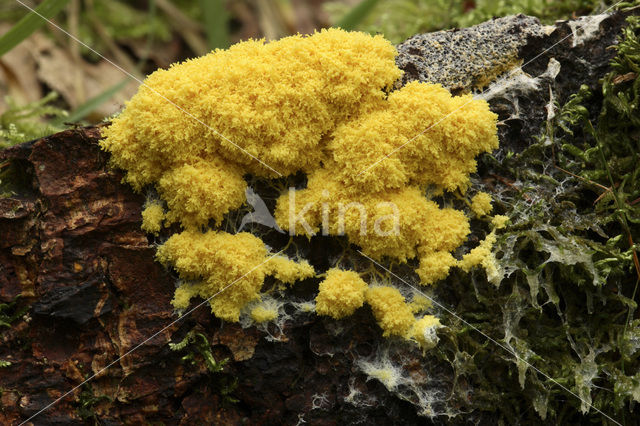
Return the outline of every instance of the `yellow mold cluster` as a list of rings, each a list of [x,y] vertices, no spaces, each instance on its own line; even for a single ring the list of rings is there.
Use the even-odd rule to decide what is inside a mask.
[[[356,309],[360,307],[364,304],[366,291],[368,287],[366,283],[360,278],[359,274],[353,271],[345,271],[336,269],[332,269],[327,272],[327,277],[319,286],[319,292],[316,298],[316,312],[321,315],[327,315],[337,319],[352,315]]]
[[[427,350],[436,346],[438,339],[436,334],[436,330],[441,327],[439,319],[431,315],[425,315],[424,317],[414,323],[409,333],[409,337],[418,343],[423,350]]]
[[[428,184],[438,191],[466,190],[469,185],[469,174],[476,169],[475,155],[497,147],[496,116],[490,112],[485,102],[473,100],[470,96],[452,97],[448,91],[438,85],[413,82],[389,95],[383,106],[337,126],[326,148],[326,155],[319,167],[308,172],[307,188],[295,192],[295,199],[290,195],[283,195],[278,201],[275,216],[279,226],[302,235],[322,231],[331,235],[347,235],[350,242],[360,246],[365,254],[379,260],[386,256],[403,261],[418,257],[421,265],[418,272],[423,284],[430,284],[447,276],[450,267],[456,263],[450,253],[464,242],[469,232],[469,221],[462,212],[449,208],[442,209],[434,202],[425,198],[424,189]],[[305,219],[291,224],[291,217],[299,217]]]
[[[496,259],[492,249],[497,240],[496,230],[506,227],[509,217],[502,215],[497,215],[492,218],[491,223],[494,229],[481,241],[479,245],[463,256],[462,260],[457,262],[457,266],[466,272],[470,271],[474,267],[478,265],[482,265],[486,272],[488,280],[497,285],[500,277]]]
[[[411,307],[405,303],[405,299],[398,290],[392,287],[383,286],[369,288],[366,295],[367,304],[368,302],[378,323],[383,330],[383,336],[398,336],[402,337],[406,336],[415,322]]]
[[[251,318],[257,323],[262,323],[272,321],[278,318],[278,309],[277,305],[271,305],[261,304],[251,309]]]
[[[488,193],[480,192],[474,196],[471,201],[471,210],[479,217],[480,217],[490,214],[492,210],[491,200],[492,201],[491,197]]]
[[[178,309],[187,309],[192,298],[198,296],[209,301],[213,314],[222,319],[237,322],[242,309],[250,302],[260,299],[259,292],[267,275],[273,275],[282,281],[287,283],[313,276],[315,270],[306,262],[297,263],[282,257],[270,257],[262,240],[248,233],[231,234],[212,230],[203,233],[198,230],[188,230],[173,235],[157,250],[157,258],[161,263],[174,266],[184,283],[176,289],[172,304]]]
[[[431,315],[426,315],[419,319],[416,319],[413,314],[414,308],[413,304],[407,304],[404,297],[397,289],[387,286],[369,287],[366,296],[366,301],[370,305],[374,315],[379,325],[383,331],[383,336],[395,336],[414,341],[425,350],[434,347],[438,340],[434,330],[440,327],[439,319]],[[422,300],[417,300],[417,305],[424,303]]]
[[[268,43],[263,40],[238,43],[227,50],[217,50],[202,57],[186,61],[150,75],[123,111],[104,132],[103,147],[110,151],[115,165],[127,171],[126,180],[139,190],[146,184],[157,183],[176,202],[171,209],[181,209],[178,199],[203,207],[214,216],[240,206],[244,200],[238,194],[243,194],[242,175],[248,173],[265,177],[276,177],[274,170],[283,175],[318,167],[325,136],[334,130],[337,124],[384,104],[384,88],[390,87],[402,74],[394,64],[395,48],[381,36],[372,37],[363,33],[329,29],[310,36],[294,36]],[[209,176],[222,186],[205,193],[190,186],[191,177],[196,185],[207,184]],[[190,206],[176,213],[176,220],[186,216],[178,213],[193,213]]]
[[[261,239],[247,233],[234,234],[218,230],[226,214],[245,203],[246,175],[267,179],[304,172],[309,180],[305,189],[281,194],[274,215],[279,226],[293,234],[309,235],[321,231],[332,236],[346,234],[350,242],[361,247],[364,253],[376,259],[389,258],[402,262],[416,258],[421,262],[417,272],[423,284],[430,284],[446,277],[451,267],[458,265],[466,269],[483,260],[473,252],[458,263],[451,253],[466,240],[470,223],[463,212],[439,206],[425,196],[427,186],[432,193],[459,190],[464,193],[469,186],[469,174],[476,169],[476,155],[497,148],[496,119],[485,101],[475,100],[469,95],[454,97],[440,85],[415,82],[389,92],[402,73],[395,65],[395,48],[382,37],[331,29],[308,36],[294,36],[268,43],[252,40],[152,73],[105,132],[102,147],[110,152],[112,165],[126,170],[126,179],[137,191],[154,184],[162,201],[150,203],[143,213],[143,230],[154,234],[175,223],[184,230],[171,236],[157,251],[158,260],[175,268],[184,282],[176,291],[173,303],[177,309],[186,309],[193,297],[207,298],[216,317],[236,322],[247,306],[255,306],[249,314],[257,323],[274,319],[278,310],[259,305],[264,278],[269,275],[286,284],[315,275],[310,264],[271,256]],[[411,307],[393,287],[369,287],[354,271],[331,270],[320,286],[315,311],[336,318],[346,317],[367,301],[386,336],[399,336],[417,341],[423,348],[430,345],[424,331],[437,325],[432,317],[415,318]]]
[[[162,203],[156,201],[156,202],[147,203],[142,213],[142,225],[141,227],[145,232],[153,234],[157,234],[161,231],[165,215],[164,210]]]

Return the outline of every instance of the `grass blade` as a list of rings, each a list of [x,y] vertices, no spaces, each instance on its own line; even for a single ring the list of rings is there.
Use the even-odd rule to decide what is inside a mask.
[[[0,38],[0,57],[8,52],[47,22],[42,18],[51,19],[65,7],[69,0],[46,0],[35,8],[35,12],[30,12],[24,17]],[[38,16],[38,14],[43,16]]]
[[[219,48],[224,49],[229,47],[228,20],[228,13],[225,7],[225,0],[200,0],[203,16],[204,25],[207,37],[208,47],[211,49]]]
[[[335,26],[341,28],[345,30],[352,30],[356,28],[369,14],[375,7],[380,0],[363,0],[343,17],[339,19]]]
[[[126,86],[130,79],[128,78],[109,88],[103,92],[87,101],[78,107],[66,117],[59,118],[52,123],[55,125],[61,125],[66,122],[73,123],[81,120],[91,113],[94,110],[107,101]]]

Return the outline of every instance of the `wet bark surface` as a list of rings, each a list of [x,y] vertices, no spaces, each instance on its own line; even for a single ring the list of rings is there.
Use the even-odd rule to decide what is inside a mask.
[[[0,299],[8,305],[4,313],[18,317],[3,329],[0,359],[11,362],[0,374],[3,409],[0,413],[0,423],[11,424],[26,420],[71,390],[77,389],[33,419],[33,424],[138,423],[159,421],[169,424],[279,424],[296,424],[301,418],[312,424],[338,424],[338,418],[351,423],[373,422],[383,424],[420,422],[411,405],[388,394],[382,385],[354,376],[353,358],[372,352],[381,335],[369,312],[358,314],[338,338],[310,313],[307,321],[286,324],[277,341],[265,340],[265,333],[216,320],[204,305],[179,321],[170,304],[177,278],[154,261],[155,248],[140,228],[143,197],[121,183],[122,173],[107,169],[108,155],[99,149],[100,127],[70,130],[0,152],[0,160],[22,169],[27,176],[18,194],[0,201]],[[211,345],[211,353],[217,361],[229,360],[220,373],[210,373],[203,357],[192,345],[181,351],[171,351],[168,342],[179,342],[191,329],[203,334]],[[343,400],[354,387],[376,398],[376,405],[356,408]]]

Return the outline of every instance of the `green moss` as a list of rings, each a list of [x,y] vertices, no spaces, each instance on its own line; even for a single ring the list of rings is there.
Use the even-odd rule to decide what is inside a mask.
[[[49,135],[62,130],[62,127],[55,126],[47,123],[43,118],[63,117],[68,113],[52,104],[58,97],[57,93],[51,92],[46,96],[39,100],[25,105],[18,105],[12,98],[8,97],[6,99],[8,106],[7,110],[0,114],[0,150],[13,145]]]
[[[611,71],[602,81],[601,93],[591,94],[585,86],[560,107],[538,141],[519,154],[508,155],[500,161],[488,155],[483,158],[485,168],[519,183],[519,190],[510,189],[494,195],[494,208],[511,219],[505,230],[499,233],[495,248],[502,280],[499,287],[488,283],[484,274],[472,275],[472,291],[465,276],[453,277],[449,297],[456,297],[455,311],[471,324],[506,347],[508,352],[499,348],[469,327],[447,329],[439,345],[439,356],[450,364],[455,374],[454,396],[480,411],[491,411],[506,422],[535,423],[541,418],[556,423],[580,423],[607,420],[595,408],[623,423],[636,402],[640,402],[640,343],[639,321],[635,319],[637,290],[640,274],[634,263],[640,232],[640,202],[635,201],[640,197],[640,122],[638,118],[640,47],[638,41],[640,18],[631,17],[620,41]],[[457,319],[444,314],[442,324],[456,324]],[[571,395],[558,385],[564,386],[579,398]]]
[[[80,418],[86,422],[91,421],[92,424],[100,424],[99,418],[95,411],[95,406],[104,401],[110,402],[114,401],[111,398],[105,395],[100,395],[96,396],[93,389],[89,383],[82,384],[83,385],[77,401],[76,412]]]
[[[182,357],[182,361],[190,361],[191,363],[195,363],[195,355],[198,354],[203,358],[210,372],[215,373],[222,371],[229,359],[225,359],[220,362],[216,361],[211,351],[211,347],[206,336],[203,334],[192,330],[178,343],[170,343],[169,345],[171,350],[180,351],[187,349],[188,346],[190,349],[186,355]]]
[[[235,403],[239,401],[231,395],[238,385],[238,379],[227,374],[222,374],[225,366],[229,361],[228,357],[219,362],[214,358],[209,341],[205,335],[195,329],[191,329],[179,343],[169,343],[170,349],[174,351],[183,351],[188,352],[180,359],[184,362],[188,362],[193,365],[199,362],[204,362],[209,372],[215,375],[215,381],[214,386],[219,394],[222,398],[223,403]]]
[[[0,328],[3,327],[11,328],[13,323],[20,318],[29,310],[29,306],[24,306],[19,303],[20,296],[16,296],[11,302],[7,303],[0,303]]]

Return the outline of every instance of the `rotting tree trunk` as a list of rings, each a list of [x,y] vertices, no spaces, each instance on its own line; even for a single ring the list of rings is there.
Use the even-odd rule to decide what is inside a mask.
[[[100,127],[74,129],[0,152],[0,161],[8,160],[28,175],[18,195],[0,200],[0,297],[7,302],[23,295],[10,310],[28,307],[27,313],[14,321],[10,330],[4,332],[0,358],[12,364],[2,370],[0,385],[3,389],[0,422],[7,425],[28,418],[177,319],[170,304],[176,280],[154,260],[155,248],[140,229],[142,197],[120,182],[123,174],[106,169],[107,155],[99,149]],[[34,419],[34,423],[66,424],[87,421],[141,422],[238,424],[245,417],[252,423],[297,423],[299,413],[311,418],[313,395],[330,395],[328,399],[347,396],[352,367],[345,344],[371,351],[372,343],[381,339],[374,323],[363,314],[339,343],[321,324],[310,321],[285,330],[285,342],[269,342],[256,329],[242,329],[238,324],[223,324],[202,307],[156,336]],[[210,374],[202,357],[197,354],[194,364],[180,360],[185,353],[171,351],[166,343],[179,340],[192,329],[202,332],[211,344],[215,360],[231,359],[222,373]],[[382,385],[366,385],[363,378],[355,386],[377,394],[384,407],[372,407],[364,417],[378,423],[390,418],[417,419],[410,405],[385,394]],[[345,405],[342,415],[355,420],[365,413]],[[318,412],[317,423],[334,424],[336,417]],[[346,353],[334,358],[322,355],[342,351]],[[238,402],[223,398],[227,389]]]
[[[425,424],[413,405],[390,394],[382,385],[358,372],[353,360],[374,352],[383,340],[368,310],[361,310],[336,334],[336,322],[309,315],[306,321],[286,324],[279,342],[268,341],[262,331],[216,320],[204,306],[151,339],[147,339],[177,319],[170,304],[177,279],[154,261],[155,245],[140,229],[143,197],[121,183],[122,173],[106,168],[108,155],[99,150],[100,126],[72,130],[0,151],[0,164],[9,164],[24,176],[13,197],[0,198],[0,302],[9,303],[0,313],[11,325],[3,328],[0,359],[12,364],[0,369],[1,403],[0,424],[14,424],[27,419],[108,365],[115,364],[33,419],[34,424],[131,423],[208,424],[273,423],[295,424],[302,420],[312,424],[358,423],[365,424]],[[546,72],[551,57],[560,62],[561,74],[540,80],[540,87],[526,93],[505,91],[506,97],[491,99],[491,106],[505,122],[500,129],[501,146],[517,151],[538,133],[545,119],[551,84],[561,103],[583,83],[595,88],[614,52],[606,49],[615,42],[625,17],[615,14],[599,22],[599,32],[576,42],[567,23],[542,31],[537,21],[516,16],[507,33],[522,35],[516,47],[523,62],[533,59],[524,69],[535,77]],[[448,36],[440,34],[418,36],[399,46],[398,64],[406,71],[407,81],[438,73],[429,62],[428,48],[430,37],[442,44]],[[191,329],[203,334],[211,345],[211,353],[216,360],[229,359],[222,373],[210,373],[201,354],[191,348],[195,363],[181,358],[190,352],[170,351],[167,342],[179,342]],[[347,401],[354,388],[375,402],[360,401],[357,407]],[[418,369],[422,363],[419,351],[407,350],[406,362]],[[516,116],[512,107],[515,99],[520,107]],[[502,43],[505,39],[499,35],[491,42]],[[143,342],[147,343],[119,359]],[[537,54],[551,47],[543,56]]]

